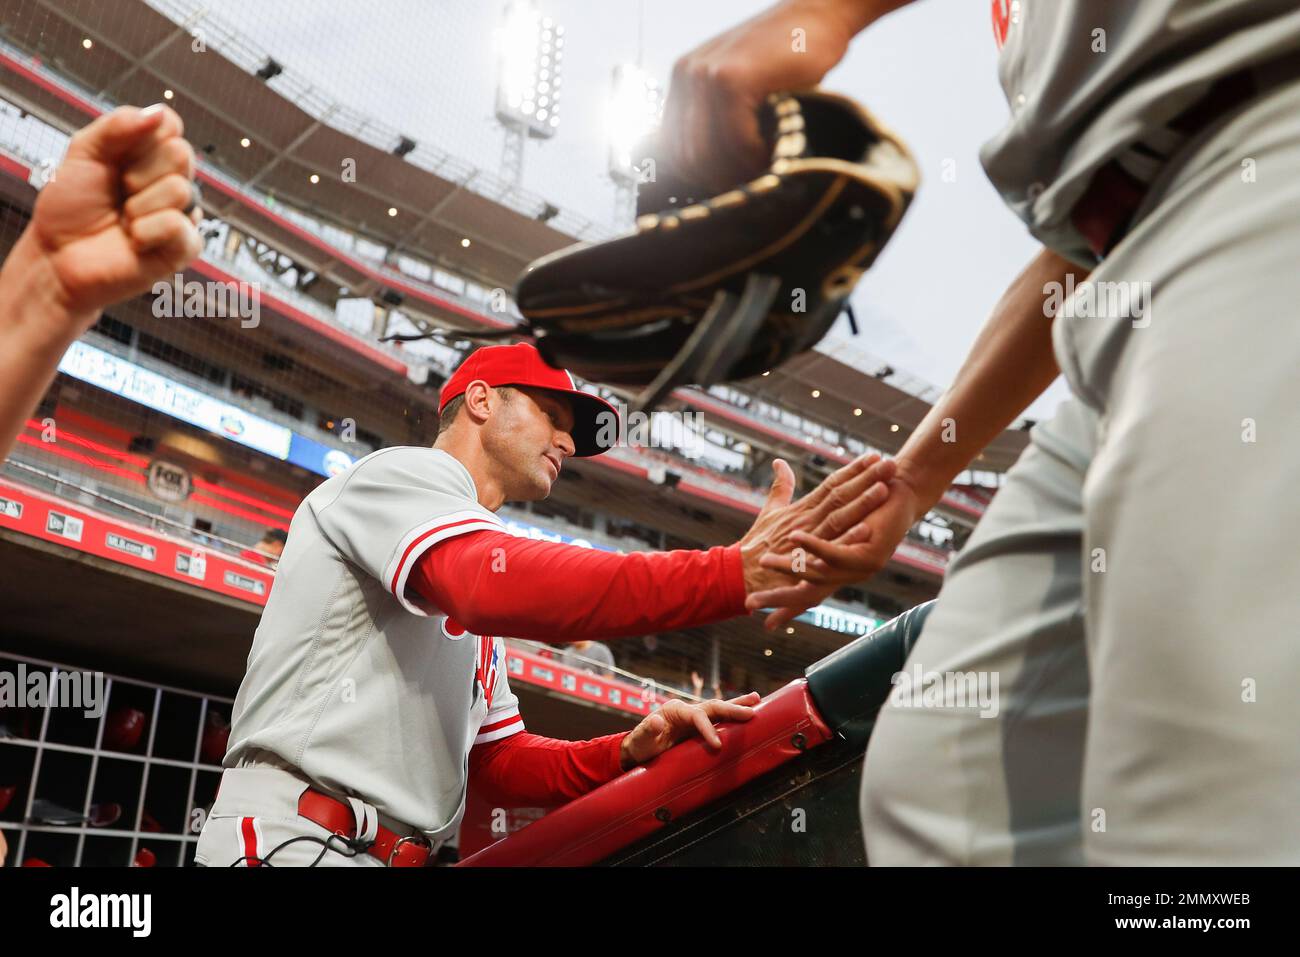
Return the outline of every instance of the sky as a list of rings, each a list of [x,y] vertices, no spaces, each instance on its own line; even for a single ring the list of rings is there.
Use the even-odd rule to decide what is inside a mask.
[[[996,79],[996,52],[987,3],[969,0],[921,0],[868,28],[822,86],[859,99],[910,145],[922,171],[922,186],[898,232],[852,298],[862,332],[853,343],[941,389],[949,384],[997,298],[1037,248],[1021,222],[1004,207],[979,167],[978,148],[1006,121],[1007,105]],[[503,135],[494,117],[496,63],[494,34],[505,0],[375,0],[370,5],[341,0],[210,0],[209,8],[270,51],[281,63],[335,98],[490,171],[499,170]],[[557,205],[597,221],[612,222],[616,195],[606,172],[606,98],[614,65],[637,60],[666,86],[676,57],[762,8],[750,0],[541,0],[541,10],[566,28],[561,130],[554,139],[528,144],[523,185]],[[1049,414],[1065,391],[1060,382],[1029,410],[1036,419]],[[849,337],[843,320],[829,335]]]

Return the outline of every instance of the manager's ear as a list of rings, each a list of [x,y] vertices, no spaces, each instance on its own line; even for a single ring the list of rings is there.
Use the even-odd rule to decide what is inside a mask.
[[[469,384],[464,394],[463,408],[472,421],[481,424],[489,418],[497,399],[492,388],[483,380],[473,380]]]

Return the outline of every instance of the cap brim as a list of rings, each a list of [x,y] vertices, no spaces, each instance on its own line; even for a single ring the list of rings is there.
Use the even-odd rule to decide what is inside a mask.
[[[552,390],[546,390],[568,397],[571,403],[574,419],[574,426],[571,434],[575,445],[574,457],[592,457],[603,453],[616,444],[621,430],[618,411],[614,406],[599,396],[580,390]]]

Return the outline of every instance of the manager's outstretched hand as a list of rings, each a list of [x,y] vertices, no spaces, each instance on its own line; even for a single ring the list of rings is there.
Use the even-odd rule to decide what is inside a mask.
[[[762,511],[740,542],[747,594],[796,585],[798,567],[774,567],[761,561],[765,553],[787,554],[795,547],[792,535],[798,531],[810,532],[819,538],[835,540],[856,526],[888,500],[891,481],[895,474],[895,463],[874,453],[861,456],[838,470],[802,499],[792,500],[795,482],[793,473],[785,460],[777,459],[773,462],[774,478]]]
[[[772,608],[764,624],[770,630],[785,625],[808,608],[819,603],[843,586],[864,582],[882,570],[908,531],[926,512],[917,494],[900,474],[888,481],[888,498],[860,522],[837,535],[794,530],[789,537],[793,547],[790,551],[771,551],[759,560],[762,567],[779,572],[791,572],[799,583],[751,593],[746,601],[750,611]]]
[[[160,104],[149,108],[121,107],[93,121],[73,136],[63,162],[37,198],[29,225],[19,237],[0,271],[0,458],[6,455],[21,427],[51,381],[60,358],[72,342],[94,324],[103,308],[147,291],[156,282],[184,268],[202,249],[197,226],[201,218],[193,187],[194,151],[183,138],[183,122],[171,108]]]

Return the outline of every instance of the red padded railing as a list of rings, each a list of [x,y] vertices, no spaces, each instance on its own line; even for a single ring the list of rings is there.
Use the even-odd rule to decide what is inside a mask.
[[[799,678],[757,704],[751,721],[719,725],[722,750],[713,753],[698,738],[683,742],[645,765],[625,774],[460,862],[460,866],[585,866],[594,864],[673,821],[718,799],[759,776],[830,740],[834,735],[815,709],[804,679]]]

